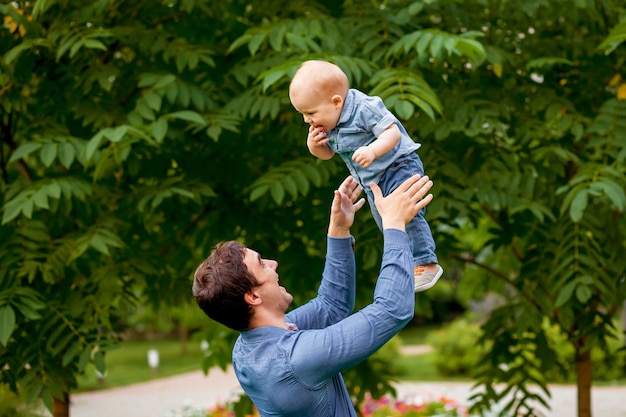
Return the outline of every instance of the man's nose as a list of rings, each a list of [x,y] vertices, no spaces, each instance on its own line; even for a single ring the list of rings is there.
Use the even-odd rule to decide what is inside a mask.
[[[303,115],[304,122],[308,124],[312,123],[311,122],[310,116],[309,118],[307,115]]]

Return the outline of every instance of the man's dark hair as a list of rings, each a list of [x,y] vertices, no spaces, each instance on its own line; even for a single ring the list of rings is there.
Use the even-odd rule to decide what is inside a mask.
[[[253,288],[259,285],[254,275],[249,272],[244,261],[246,246],[236,241],[229,241],[218,244],[209,256],[197,269],[194,276],[192,291],[198,305],[205,314],[212,319],[232,329],[239,331],[248,329],[252,310],[250,306],[244,299],[245,294],[251,292]]]

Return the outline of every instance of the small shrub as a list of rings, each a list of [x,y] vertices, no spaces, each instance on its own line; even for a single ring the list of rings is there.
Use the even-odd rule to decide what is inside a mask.
[[[624,377],[625,353],[621,348],[624,346],[623,335],[620,331],[615,331],[615,338],[608,339],[607,346],[608,353],[598,347],[594,347],[591,351],[592,370],[592,376],[594,381],[613,381]],[[555,372],[548,375],[549,380],[559,382],[568,382],[567,377],[575,374],[575,354],[574,347],[567,340],[565,335],[561,332],[557,326],[549,326],[546,321],[543,326],[552,349],[556,351],[560,362],[566,367],[567,375],[560,375]]]
[[[477,342],[481,334],[481,331],[478,325],[469,323],[467,319],[458,319],[447,326],[433,332],[427,339],[427,343],[431,345],[436,354],[435,359],[435,365],[439,373],[444,376],[466,376],[471,377],[478,362],[485,352],[485,348],[478,346]]]
[[[39,417],[41,414],[37,412],[36,406],[32,405],[26,405],[26,401],[22,398],[15,394],[5,385],[0,384],[0,417]]]
[[[431,333],[427,339],[427,343],[431,345],[435,354],[434,364],[437,370],[441,375],[446,377],[455,376],[473,377],[473,372],[480,360],[487,352],[487,348],[478,344],[482,331],[478,324],[471,323],[468,319],[459,319]],[[594,381],[613,381],[624,377],[624,367],[626,363],[626,352],[619,349],[624,346],[623,335],[616,331],[616,337],[608,340],[607,347],[608,353],[598,347],[594,347],[591,352],[593,375]],[[557,326],[550,325],[546,319],[542,326],[551,349],[555,351],[559,362],[564,368],[566,375],[562,375],[556,366],[545,374],[547,381],[552,382],[571,382],[571,378],[575,373],[575,367],[574,348]]]

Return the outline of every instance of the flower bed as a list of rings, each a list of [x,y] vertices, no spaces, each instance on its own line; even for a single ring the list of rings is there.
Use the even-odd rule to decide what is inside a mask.
[[[374,417],[468,417],[469,415],[467,408],[455,400],[444,396],[435,397],[431,395],[416,395],[400,400],[389,396],[385,396],[379,399],[374,399],[370,397],[366,397],[365,401],[361,404],[360,409],[363,416]]]
[[[358,409],[363,417],[470,417],[467,407],[455,400],[444,396],[436,396],[429,394],[418,394],[400,399],[396,399],[390,396],[384,396],[377,400],[368,395]],[[192,404],[185,404],[181,410],[170,413],[167,417],[235,417],[236,401],[228,401],[208,408],[197,407]],[[254,410],[245,417],[259,417],[259,413]]]

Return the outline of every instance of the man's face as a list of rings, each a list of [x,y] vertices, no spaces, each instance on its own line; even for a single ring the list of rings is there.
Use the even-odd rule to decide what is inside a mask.
[[[297,94],[290,95],[291,103],[297,111],[302,114],[305,122],[312,126],[322,126],[324,131],[327,132],[335,128],[341,115],[343,100],[340,95],[330,96],[325,96],[309,89],[307,90],[299,90]]]
[[[255,276],[259,284],[256,290],[261,298],[266,308],[275,308],[279,310],[283,313],[287,311],[293,300],[293,296],[287,292],[285,288],[279,285],[279,277],[276,271],[278,264],[276,261],[262,258],[259,253],[246,247],[244,261],[249,271]]]

